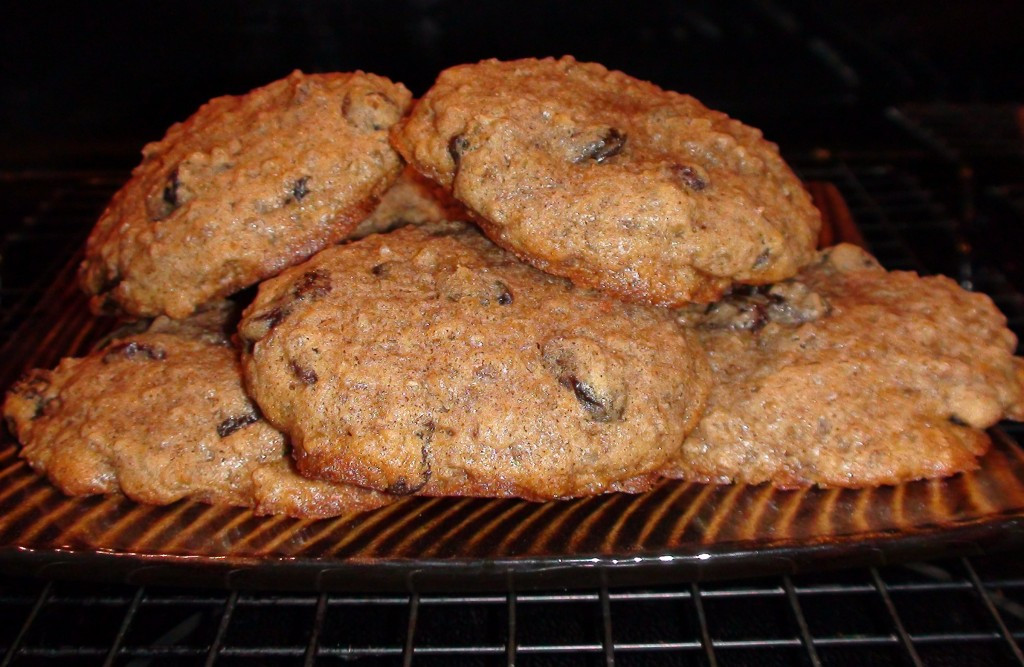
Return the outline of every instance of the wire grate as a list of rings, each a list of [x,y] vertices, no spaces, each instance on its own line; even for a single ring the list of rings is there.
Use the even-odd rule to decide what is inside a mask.
[[[836,655],[882,656],[934,664],[923,656],[938,650],[975,651],[1020,665],[1018,642],[1024,637],[1024,577],[991,576],[985,560],[961,559],[912,566],[655,589],[497,595],[286,595],[109,587],[99,591],[81,584],[5,581],[0,601],[8,623],[19,629],[16,637],[7,637],[8,665],[81,656],[109,665],[156,658],[188,660],[195,664],[230,664],[231,660],[287,659],[307,663],[313,658],[392,658],[408,665],[425,658],[452,659],[451,665],[486,656],[489,664],[561,664],[536,660],[561,657],[579,664],[643,664],[642,659],[676,655],[704,664],[764,664],[760,658],[779,655],[797,659],[795,664],[851,664]],[[997,570],[1007,565],[996,558]],[[506,632],[512,622],[516,635]]]

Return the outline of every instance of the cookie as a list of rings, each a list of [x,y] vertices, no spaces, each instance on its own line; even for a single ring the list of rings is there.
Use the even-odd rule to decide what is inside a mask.
[[[410,104],[411,94],[400,84],[366,73],[307,75],[297,72],[245,95],[214,98],[183,123],[174,124],[163,139],[143,148],[143,160],[125,186],[115,194],[89,237],[78,278],[95,311],[118,311],[132,315],[186,317],[202,304],[230,294],[306,259],[318,250],[345,237],[372,210],[378,198],[401,171],[402,161],[388,144],[388,131]]]
[[[713,301],[733,283],[764,284],[789,278],[813,258],[821,218],[801,184],[760,131],[703,106],[698,100],[604,68],[567,57],[557,60],[486,61],[447,69],[392,134],[393,143],[407,160],[426,175],[452,189],[455,197],[473,211],[488,237],[538,268],[634,301],[663,305]]]
[[[515,496],[538,500],[649,488],[655,471],[676,451],[701,410],[709,381],[702,351],[666,310],[625,303],[531,268],[490,243],[469,224],[451,223],[411,226],[330,249],[262,284],[239,325],[247,387],[269,420],[290,435],[299,469],[306,476],[370,487],[393,494]]]
[[[463,221],[470,219],[470,214],[446,190],[408,165],[399,177],[381,198],[377,206],[369,216],[358,225],[348,238],[356,240],[374,233],[384,233],[409,224],[422,224],[430,222]]]
[[[129,335],[85,357],[63,359],[54,371],[37,369],[29,372],[9,391],[3,409],[11,429],[24,445],[20,455],[68,495],[123,494],[142,503],[167,504],[185,498],[211,503],[253,507],[258,512],[313,518],[372,509],[394,500],[386,495],[357,487],[306,480],[294,471],[285,437],[264,420],[244,392],[236,351],[227,345],[223,333],[162,318],[148,332]]]
[[[1024,419],[1024,360],[1013,356],[1016,340],[1004,318],[986,296],[965,291],[947,277],[921,277],[909,272],[885,272],[870,255],[854,246],[842,245],[823,251],[818,261],[794,279],[769,287],[742,290],[709,307],[690,307],[681,314],[684,322],[695,329],[707,350],[715,379],[706,412],[665,474],[700,481],[762,483],[786,487],[812,484],[845,487],[870,486],[946,476],[972,468],[991,443],[982,430],[1004,417]]]

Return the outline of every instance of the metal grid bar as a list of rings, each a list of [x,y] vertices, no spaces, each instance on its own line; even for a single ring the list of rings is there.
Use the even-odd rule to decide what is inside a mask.
[[[883,580],[876,568],[871,568],[870,572],[877,591],[881,597],[895,629],[898,638],[908,657],[915,666],[924,666],[921,660],[910,636],[907,632]]]
[[[239,595],[238,591],[232,591],[225,602],[216,636],[208,651],[205,663],[206,667],[210,667],[215,664],[216,659],[224,652],[224,642],[231,619],[236,607]]]
[[[25,620],[21,626],[17,635],[11,643],[7,651],[1,664],[5,667],[11,663],[17,653],[21,650],[23,642],[29,630],[35,621],[43,607],[47,602],[53,587],[52,583],[47,583],[37,596],[34,604]]]
[[[518,641],[517,640],[517,627],[516,623],[517,613],[517,598],[514,585],[514,579],[509,575],[507,586],[508,590],[507,597],[507,624],[506,647],[506,667],[514,667],[516,663],[516,657]]]
[[[415,648],[414,640],[419,613],[420,603],[420,598],[418,594],[412,594],[409,599],[409,609],[408,620],[405,643],[403,648],[402,659],[403,667],[408,667],[412,665],[413,656]]]
[[[690,595],[694,605],[699,623],[700,629],[700,641],[701,645],[704,650],[706,659],[711,667],[717,667],[718,662],[714,647],[714,643],[709,633],[707,618],[701,598],[701,591],[697,584],[690,584]]]
[[[694,632],[669,641],[653,637],[626,641],[618,638],[611,644],[615,656],[655,652],[694,655],[702,653],[709,664],[717,664],[720,651],[730,654],[730,664],[736,651],[800,650],[815,665],[806,646],[813,645],[816,650],[880,647],[958,646],[965,650],[980,645],[994,646],[1024,637],[1022,628],[1012,629],[1003,621],[1004,630],[909,633],[895,609],[890,593],[965,592],[1012,585],[1007,594],[1019,596],[1024,585],[1020,579],[986,578],[979,572],[950,581],[885,584],[881,572],[873,572],[878,578],[872,586],[848,585],[843,579],[812,586],[784,578],[766,581],[764,586],[712,587],[692,585],[687,589],[594,592],[581,596],[530,594],[534,605],[562,599],[557,605],[574,605],[583,598],[586,605],[599,605],[607,599],[609,614],[616,603],[642,601],[664,603],[688,602],[698,618]],[[244,608],[288,608],[289,597],[281,601],[272,596],[173,596],[136,590],[134,595],[101,598],[109,603],[137,603],[126,612],[114,641],[117,658],[173,657],[209,659],[207,664],[216,664],[221,658],[288,657],[310,660],[309,646],[258,647],[230,645],[226,640],[230,628],[238,631],[237,611]],[[337,647],[316,653],[316,657],[360,657],[418,657],[503,656],[508,663],[511,644],[516,646],[515,654],[533,658],[578,653],[596,657],[605,656],[608,642],[579,640],[560,642],[534,642],[517,627],[514,640],[491,644],[475,641],[468,645],[424,645],[417,627],[424,614],[449,606],[493,605],[499,599],[498,608],[505,608],[509,600],[494,595],[441,597],[439,605],[432,595],[404,599],[416,622],[410,622],[404,646]],[[194,644],[137,646],[126,640],[131,625],[142,623],[143,609],[170,609],[197,602],[211,609],[222,607],[215,641],[205,646]],[[705,598],[728,604],[728,609],[742,609],[759,601],[774,599],[789,603],[800,627],[797,636],[765,637],[711,637],[709,613],[702,607]],[[792,600],[819,597],[837,605],[872,592],[885,600],[895,631],[853,635],[838,625],[825,634],[813,633],[801,603],[793,607]],[[95,614],[96,606],[82,607],[88,600],[52,588],[37,595],[3,599],[34,602],[17,638],[11,645],[10,654],[22,658],[57,658],[70,655],[91,656],[100,661],[112,654],[111,647],[69,646],[44,646],[23,641],[42,622],[43,611],[57,607],[80,609],[82,614]],[[297,600],[325,615],[339,605],[332,595]],[[364,610],[381,602],[378,596],[348,596],[344,608]],[[939,567],[921,573],[909,568],[889,568],[889,572],[907,571],[930,577],[947,577]],[[517,598],[515,619],[535,610],[523,609]],[[729,613],[730,622],[743,624],[744,620]],[[323,622],[313,622],[312,632],[316,632]],[[982,606],[983,596],[979,592],[977,605]],[[720,609],[717,618],[721,622],[724,611]]]
[[[814,640],[811,633],[804,615],[791,579],[788,575],[783,576],[783,583],[786,593],[787,598],[799,627],[801,640],[806,650],[811,663],[813,667],[821,667],[821,662],[814,644]]]
[[[615,661],[614,651],[615,645],[613,637],[612,626],[611,612],[608,587],[606,577],[602,577],[602,583],[599,594],[601,614],[602,645],[604,656],[604,660],[606,667],[614,667]]]
[[[129,628],[140,606],[145,593],[145,587],[139,587],[136,592],[128,609],[125,615],[103,664],[106,667],[113,665],[124,642]]]
[[[314,664],[317,657],[319,646],[319,641],[326,615],[328,603],[328,595],[322,592],[318,597],[316,605],[314,620],[304,658],[304,665],[310,667]]]
[[[999,630],[1000,636],[1005,639],[1012,653],[1018,664],[1024,664],[1024,654],[1003,620],[1002,616],[996,607],[990,594],[979,578],[976,571],[967,558],[963,558],[962,563],[969,576],[971,583],[991,615]]]

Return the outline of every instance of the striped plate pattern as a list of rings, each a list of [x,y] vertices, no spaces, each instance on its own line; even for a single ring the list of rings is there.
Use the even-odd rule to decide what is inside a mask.
[[[173,582],[188,583],[197,568],[253,569],[262,576],[245,583],[275,587],[275,577],[290,568],[316,570],[316,577],[289,579],[290,587],[349,588],[369,585],[365,572],[407,580],[410,572],[433,568],[470,580],[498,563],[506,571],[540,572],[558,565],[579,568],[627,563],[669,565],[721,560],[731,564],[719,574],[747,574],[793,568],[793,562],[865,563],[925,553],[960,543],[976,549],[975,540],[1004,544],[1019,541],[1024,515],[1024,453],[1013,439],[996,428],[993,447],[978,470],[952,478],[865,490],[819,489],[779,490],[765,486],[705,485],[668,480],[642,495],[613,494],[570,501],[541,503],[467,498],[408,498],[376,511],[317,521],[255,516],[248,510],[184,502],[165,507],[144,506],[120,497],[67,498],[31,471],[18,456],[17,443],[5,431],[0,442],[0,567],[14,571],[40,571],[55,563],[93,562],[98,556],[115,557],[118,567],[104,569],[110,577],[143,581],[142,565],[161,561],[181,575]],[[78,258],[71,259],[20,332],[0,350],[0,386],[7,387],[25,368],[54,366],[60,357],[83,352],[109,331],[110,324],[93,318],[73,279]],[[822,238],[828,243],[860,240],[834,187],[812,183],[811,189],[828,222]],[[648,581],[706,576],[706,570],[656,568]],[[358,579],[323,581],[322,572],[334,566]],[[558,579],[558,585],[573,585],[573,578]]]
[[[826,489],[777,490],[767,486],[705,485],[667,480],[648,493],[638,495],[614,494],[563,502],[533,503],[511,499],[441,498],[408,498],[376,511],[317,521],[255,516],[247,510],[184,501],[165,507],[141,505],[120,497],[67,498],[34,473],[17,456],[16,446],[8,440],[0,459],[0,547],[26,547],[31,549],[106,550],[129,553],[248,558],[324,558],[373,563],[382,559],[465,559],[629,557],[688,553],[716,546],[764,550],[774,546],[842,544],[848,541],[914,535],[1019,517],[1024,510],[1024,452],[997,430],[994,449],[982,461],[981,469],[943,481],[937,480],[864,490]]]

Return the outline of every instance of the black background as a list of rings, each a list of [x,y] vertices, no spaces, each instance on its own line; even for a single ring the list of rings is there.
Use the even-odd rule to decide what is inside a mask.
[[[170,123],[184,119],[211,96],[240,93],[281,77],[296,68],[311,71],[369,70],[403,82],[419,96],[443,67],[490,57],[504,58],[572,54],[699,97],[703,102],[762,128],[786,150],[861,139],[852,128],[868,126],[872,110],[907,101],[999,101],[1024,99],[1024,82],[1019,65],[1024,3],[1016,2],[772,2],[472,2],[464,0],[404,0],[397,2],[287,2],[280,0],[209,2],[66,3],[49,0],[6,4],[0,24],[0,168],[80,166],[130,169],[143,142],[159,138]]]

